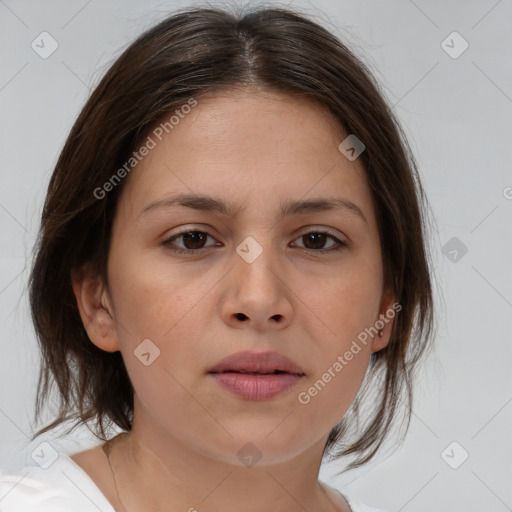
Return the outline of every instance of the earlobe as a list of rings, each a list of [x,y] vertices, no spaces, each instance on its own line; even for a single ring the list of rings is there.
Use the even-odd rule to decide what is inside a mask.
[[[383,294],[379,315],[375,323],[378,333],[373,338],[372,345],[372,352],[377,352],[386,347],[390,343],[391,335],[393,329],[394,319],[401,307],[397,302],[393,294],[388,291]]]
[[[390,336],[386,329],[384,327],[378,334],[374,336],[371,346],[372,348],[372,352],[377,352],[381,350],[387,346],[390,340]]]
[[[92,343],[99,348],[108,352],[114,352],[120,349],[117,330],[114,316],[106,288],[99,277],[92,272],[88,266],[85,266],[80,269],[73,269],[71,278],[73,290],[81,318],[85,329]]]

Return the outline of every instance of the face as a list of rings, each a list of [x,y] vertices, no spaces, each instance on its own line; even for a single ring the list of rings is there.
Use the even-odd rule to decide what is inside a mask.
[[[91,340],[105,351],[120,350],[135,391],[134,425],[149,435],[156,431],[202,454],[240,465],[236,452],[249,441],[260,451],[263,463],[286,461],[320,442],[322,448],[328,434],[352,403],[364,377],[371,353],[387,345],[392,323],[384,325],[382,336],[362,336],[394,302],[384,291],[380,243],[371,195],[360,159],[349,161],[337,147],[346,138],[332,117],[315,104],[276,93],[246,90],[197,98],[197,105],[160,139],[129,175],[123,189],[114,221],[108,265],[109,287],[97,290],[98,309],[79,307]],[[260,381],[260,395],[243,396],[225,387],[208,371],[223,358],[242,351],[261,352],[276,351],[301,367],[303,376]],[[344,199],[330,208],[308,205],[280,212],[285,205]],[[168,200],[179,194],[194,194],[214,199],[179,204]],[[225,377],[238,382],[246,391],[259,376],[234,377]],[[276,394],[264,393],[278,381],[292,385]],[[211,205],[226,204],[224,210]]]

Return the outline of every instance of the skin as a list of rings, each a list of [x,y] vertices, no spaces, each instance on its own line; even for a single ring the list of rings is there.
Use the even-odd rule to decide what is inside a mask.
[[[381,250],[373,202],[360,158],[350,162],[337,148],[346,136],[330,114],[308,100],[263,90],[241,89],[198,98],[198,104],[150,152],[126,179],[114,221],[108,265],[108,287],[85,268],[73,274],[73,286],[83,323],[93,344],[108,352],[120,350],[135,391],[133,431],[114,443],[111,459],[123,506],[130,511],[154,510],[243,511],[279,510],[288,512],[350,510],[338,497],[330,499],[317,480],[323,451],[329,433],[353,401],[362,382],[371,354],[387,346],[393,322],[386,323],[381,336],[375,336],[306,406],[298,402],[298,393],[308,390],[366,328],[374,325],[396,300],[384,289]],[[207,375],[209,368],[227,355],[244,350],[276,350],[301,365],[306,375],[299,385],[271,399],[257,402],[245,400],[228,393]],[[180,206],[156,208],[139,215],[147,204],[179,192],[213,195],[242,207],[236,218]],[[279,220],[277,216],[281,202],[316,198],[343,197],[357,204],[368,222],[343,209],[304,213]],[[115,508],[119,505],[107,462],[99,447],[72,456],[98,483]],[[147,367],[132,353],[147,338],[160,349],[160,356]],[[250,235],[264,250],[256,260],[248,264],[235,250]],[[236,455],[248,441],[257,447],[262,459],[248,469]],[[202,244],[183,236],[166,245],[165,241],[184,229],[209,233]],[[336,242],[328,236],[323,244],[302,235],[327,231],[347,244],[335,252]],[[189,254],[172,253],[170,246],[188,250]]]

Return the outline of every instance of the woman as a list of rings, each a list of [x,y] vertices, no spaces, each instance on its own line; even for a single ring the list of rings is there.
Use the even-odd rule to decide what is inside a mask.
[[[140,36],[115,62],[87,101],[70,133],[49,184],[30,285],[32,315],[43,358],[35,416],[39,415],[54,380],[61,396],[60,415],[33,438],[72,418],[77,426],[93,420],[101,445],[71,455],[55,453],[50,443],[42,443],[21,475],[1,474],[1,510],[103,510],[107,511],[186,510],[377,511],[318,481],[321,460],[354,457],[347,470],[371,461],[392,427],[403,398],[410,416],[413,372],[432,341],[433,309],[423,209],[426,203],[414,161],[405,137],[368,70],[336,37],[306,17],[285,9],[262,9],[236,14],[219,9],[196,8],[177,12]],[[110,440],[104,430],[114,424],[122,432]]]

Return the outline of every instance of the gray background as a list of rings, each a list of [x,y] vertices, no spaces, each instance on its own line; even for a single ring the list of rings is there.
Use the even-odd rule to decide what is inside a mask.
[[[373,464],[338,478],[333,473],[343,466],[332,463],[322,467],[320,479],[370,504],[394,511],[432,511],[497,512],[512,510],[512,397],[510,323],[512,315],[512,240],[510,222],[512,215],[512,127],[512,1],[355,1],[316,0],[312,3],[295,1],[287,5],[301,7],[342,38],[369,63],[403,123],[418,160],[422,178],[434,212],[438,230],[432,239],[438,307],[440,311],[436,351],[423,369],[409,434],[399,450],[383,452]],[[127,43],[174,8],[192,4],[187,2],[53,0],[49,1],[0,0],[0,131],[1,156],[0,223],[1,227],[0,314],[1,357],[0,362],[0,468],[9,469],[23,465],[32,448],[27,437],[32,430],[38,355],[27,306],[26,279],[47,182],[70,127],[93,86]],[[72,453],[97,442],[85,428],[65,441],[52,441],[53,447]],[[58,42],[58,49],[45,60],[32,49],[31,43],[45,30]],[[442,42],[455,30],[470,45],[464,53],[453,59]],[[461,49],[461,41],[450,37],[453,52]],[[456,469],[449,467],[459,465],[464,449],[470,456]]]

